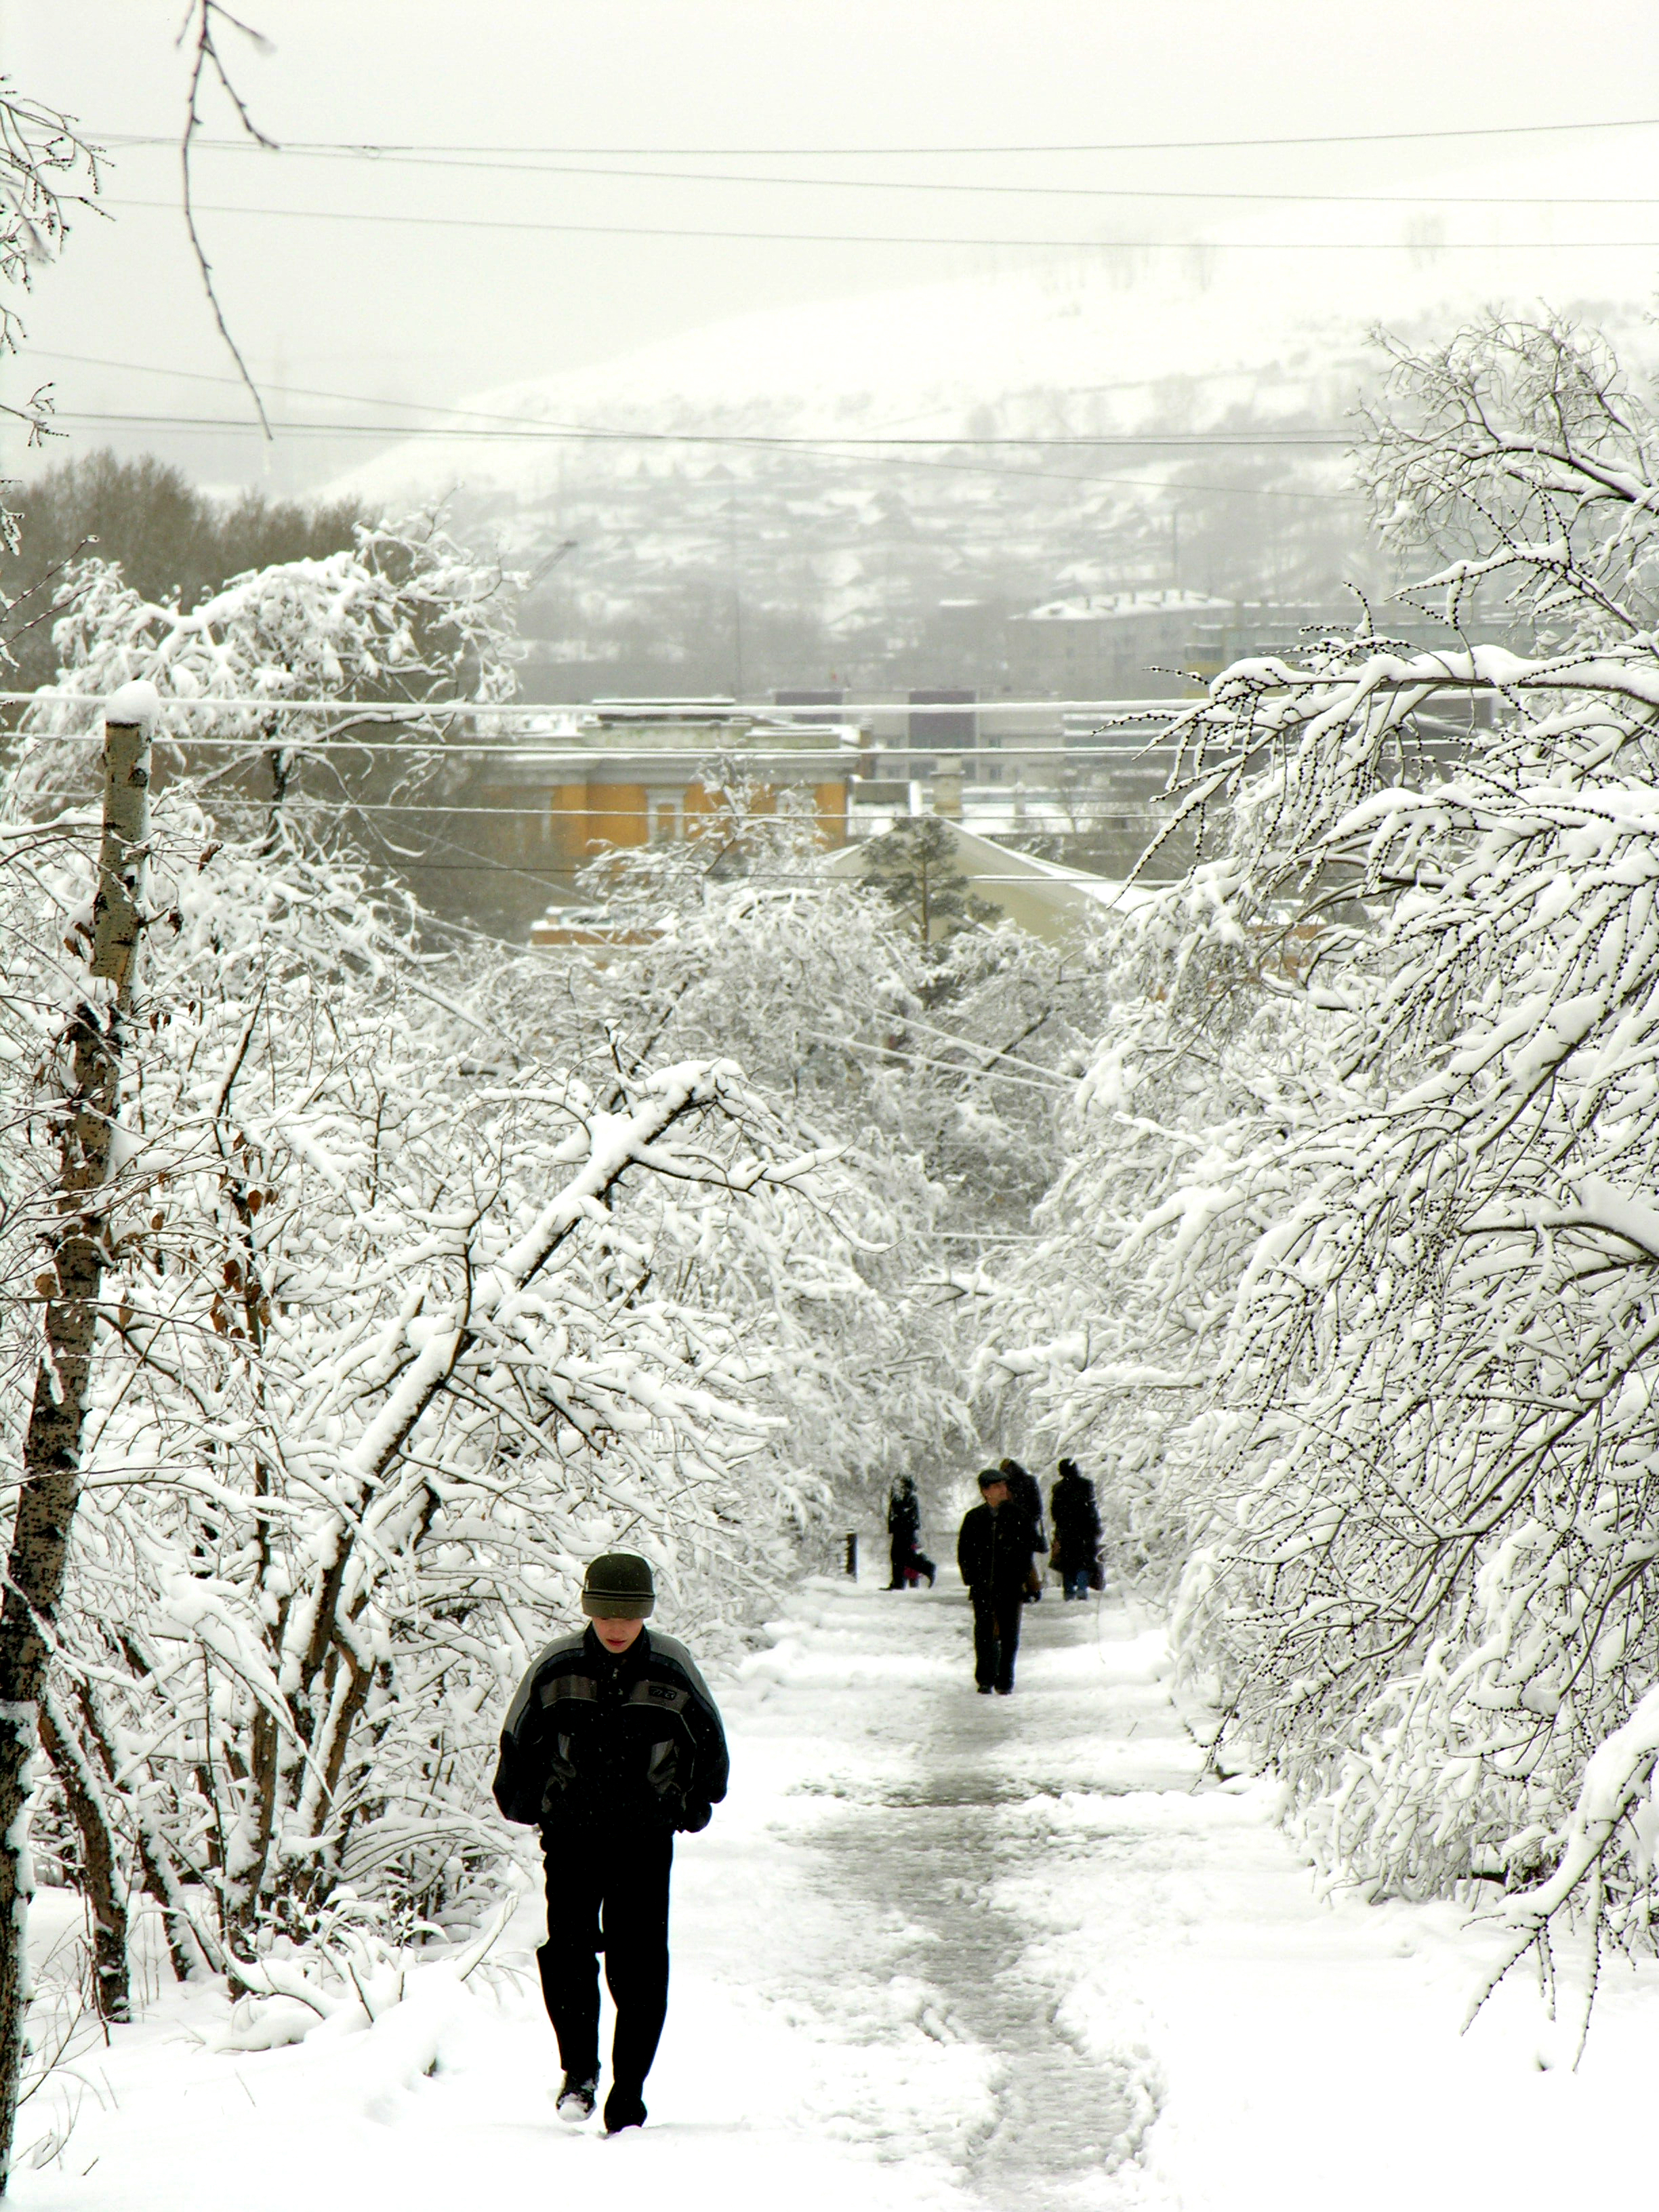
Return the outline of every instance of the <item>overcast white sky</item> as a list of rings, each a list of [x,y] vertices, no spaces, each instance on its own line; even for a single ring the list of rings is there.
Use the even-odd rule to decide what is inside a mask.
[[[744,175],[1232,191],[1404,192],[1458,172],[1459,189],[1479,190],[1481,170],[1535,149],[1540,176],[1561,140],[1480,140],[1156,153],[963,153],[895,159],[891,149],[1099,147],[1115,143],[1448,129],[1659,116],[1659,11],[1651,0],[1605,0],[1576,13],[1549,0],[1398,0],[1364,9],[1313,0],[238,0],[275,49],[263,57],[227,30],[224,50],[258,121],[276,139],[510,149],[601,149],[611,167],[720,167]],[[1223,202],[1045,198],[437,168],[239,152],[204,152],[198,179],[204,205],[311,211],[202,216],[233,325],[260,378],[385,402],[446,402],[503,380],[579,365],[746,309],[866,291],[1028,259],[1033,248],[671,238],[359,221],[354,216],[1015,240],[1195,237],[1255,209]],[[223,376],[228,367],[186,250],[170,146],[117,145],[108,179],[112,222],[85,221],[28,302],[29,356],[7,372],[8,396],[51,376],[65,413],[241,417],[236,391],[178,375]],[[0,62],[21,90],[74,112],[94,136],[173,138],[181,122],[185,58],[173,46],[185,0],[0,0]],[[266,465],[247,436],[129,428],[118,442],[155,445],[212,481],[259,476]],[[364,449],[313,441],[283,447],[267,472],[274,485],[315,483]],[[1285,209],[1285,221],[1340,235],[1340,210]],[[340,405],[276,398],[272,413],[341,418]],[[233,135],[228,106],[209,95],[211,135]],[[1632,290],[1649,289],[1653,256],[1632,258]],[[75,428],[77,447],[112,435],[91,422]]]

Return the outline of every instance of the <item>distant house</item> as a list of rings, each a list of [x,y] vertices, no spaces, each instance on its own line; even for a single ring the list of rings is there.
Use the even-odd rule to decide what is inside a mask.
[[[739,775],[756,791],[758,811],[768,811],[785,788],[809,792],[820,836],[827,846],[846,842],[849,787],[856,765],[857,732],[836,722],[805,724],[781,714],[772,720],[721,700],[601,701],[568,718],[557,734],[522,740],[518,758],[494,771],[483,799],[514,825],[515,864],[547,877],[554,888],[568,887],[582,866],[608,849],[631,848],[694,836],[721,805],[722,774]]]

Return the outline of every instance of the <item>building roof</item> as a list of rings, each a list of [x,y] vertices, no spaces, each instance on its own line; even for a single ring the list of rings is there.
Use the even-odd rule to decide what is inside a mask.
[[[1163,591],[1127,591],[1070,597],[1048,602],[1012,619],[1028,622],[1125,622],[1152,616],[1234,611],[1236,602],[1191,591],[1170,589]]]

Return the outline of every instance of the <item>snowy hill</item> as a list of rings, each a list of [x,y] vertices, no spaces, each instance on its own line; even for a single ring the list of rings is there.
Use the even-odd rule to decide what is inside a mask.
[[[1329,497],[1346,480],[1342,446],[987,449],[975,440],[1342,429],[1379,363],[1369,335],[1376,324],[1422,340],[1446,332],[1482,305],[1569,307],[1627,337],[1638,329],[1655,257],[1633,246],[1653,225],[1647,206],[1572,206],[1574,191],[1604,201],[1644,190],[1632,150],[1601,149],[1455,179],[1449,190],[1480,205],[1279,208],[1210,231],[1206,243],[1177,251],[1108,243],[1018,270],[731,318],[600,364],[479,392],[454,413],[477,436],[421,435],[378,456],[331,487],[391,507],[444,495],[516,558],[579,539],[545,625],[571,660],[629,662],[632,631],[676,632],[683,662],[719,627],[741,659],[734,598],[795,636],[778,680],[811,680],[799,640],[817,625],[854,660],[850,638],[902,637],[944,678],[952,649],[926,645],[942,603],[994,605],[998,618],[1068,586],[1179,583],[1240,597],[1309,597],[1354,571],[1360,516]],[[886,437],[944,440],[942,448],[848,447],[840,441]],[[1569,252],[1547,242],[1590,237],[1632,242]],[[696,442],[733,438],[799,441],[787,447]],[[662,598],[669,586],[690,600],[670,616]],[[748,658],[767,657],[754,620]],[[698,665],[698,681],[723,681],[719,666]]]

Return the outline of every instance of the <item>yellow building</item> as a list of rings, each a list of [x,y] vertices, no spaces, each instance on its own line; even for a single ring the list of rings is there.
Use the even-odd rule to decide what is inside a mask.
[[[616,701],[583,710],[568,732],[523,739],[521,757],[492,777],[486,797],[514,827],[515,865],[544,876],[556,890],[573,885],[580,870],[605,853],[695,837],[720,807],[723,789],[740,777],[756,811],[770,812],[785,790],[809,794],[819,836],[828,848],[847,842],[851,785],[858,769],[859,731],[849,726],[766,719],[722,702]]]

